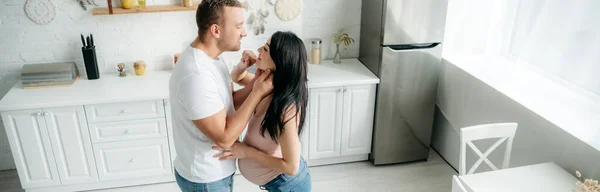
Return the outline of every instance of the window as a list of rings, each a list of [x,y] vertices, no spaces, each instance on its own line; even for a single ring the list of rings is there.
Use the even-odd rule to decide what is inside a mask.
[[[521,67],[526,67],[577,91],[589,93],[595,97],[600,96],[600,10],[600,1],[593,0],[560,1],[550,0],[451,0],[449,3],[444,52],[480,57],[501,58],[515,63]]]

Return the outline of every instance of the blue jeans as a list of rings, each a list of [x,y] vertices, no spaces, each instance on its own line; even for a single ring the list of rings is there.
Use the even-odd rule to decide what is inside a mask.
[[[177,183],[182,192],[232,192],[233,186],[232,187],[233,181],[233,174],[223,179],[216,181],[208,183],[197,183],[189,181],[184,178],[178,174],[176,170],[175,169],[175,174]]]
[[[311,192],[311,179],[309,170],[307,164],[301,156],[300,162],[300,166],[297,175],[292,176],[285,174],[281,174],[266,184],[259,187],[262,189],[271,192]]]

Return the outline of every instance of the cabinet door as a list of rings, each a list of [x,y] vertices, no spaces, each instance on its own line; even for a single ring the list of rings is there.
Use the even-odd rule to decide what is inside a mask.
[[[373,125],[375,101],[375,92],[376,88],[375,85],[361,85],[357,86],[348,86],[344,88],[344,102],[341,145],[341,155],[351,155],[368,154],[371,150],[371,146]]]
[[[75,184],[93,182],[98,180],[94,158],[85,114],[83,106],[75,107],[62,107],[45,109],[44,114],[54,153],[56,157],[56,163],[62,184]]]
[[[325,88],[311,89],[309,105],[310,105],[309,118],[310,128],[309,132],[310,136],[309,143],[309,159],[317,159],[335,157],[340,156],[342,117],[343,98],[342,87],[333,87],[331,88]]]
[[[21,184],[24,189],[60,185],[60,181],[45,121],[41,108],[40,110],[26,110],[3,112],[2,116],[5,126],[9,142],[15,162]]]
[[[308,163],[309,157],[309,136],[310,132],[309,128],[310,122],[309,124],[310,111],[309,113],[310,108],[307,108],[307,112],[305,121],[304,128],[303,128],[300,136],[301,148],[301,154]]]
[[[172,117],[170,101],[169,99],[165,99],[163,102],[166,118],[166,123],[167,133],[169,145],[169,149],[171,160],[173,163],[177,155],[176,152],[174,144],[173,135],[172,121]],[[171,163],[172,166],[171,169],[174,170],[174,165]]]

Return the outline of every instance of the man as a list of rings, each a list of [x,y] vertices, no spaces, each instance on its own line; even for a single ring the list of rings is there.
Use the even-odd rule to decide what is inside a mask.
[[[232,191],[232,176],[236,170],[235,159],[221,161],[213,156],[221,152],[211,149],[215,145],[227,149],[235,142],[244,129],[256,106],[262,98],[271,92],[273,88],[271,72],[267,71],[255,76],[250,75],[238,81],[253,82],[248,86],[236,92],[232,91],[232,81],[224,61],[220,56],[225,51],[240,51],[241,38],[246,36],[243,24],[244,19],[241,4],[236,0],[203,0],[196,11],[196,20],[198,27],[198,36],[181,54],[174,68],[169,84],[175,149],[177,154],[174,164],[177,182],[182,191]],[[237,70],[244,70],[256,57],[246,52],[243,59],[244,63],[238,64]]]

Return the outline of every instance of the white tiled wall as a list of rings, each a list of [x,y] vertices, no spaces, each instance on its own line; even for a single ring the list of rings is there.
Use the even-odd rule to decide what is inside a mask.
[[[171,55],[179,51],[195,38],[197,28],[195,22],[195,11],[132,14],[101,16],[92,16],[90,7],[86,12],[79,6],[76,0],[50,0],[58,6],[57,17],[53,23],[46,25],[38,25],[31,21],[26,15],[23,7],[26,0],[0,0],[0,83],[13,82],[17,80],[23,65],[30,63],[43,63],[61,61],[74,61],[80,66],[80,70],[85,76],[81,54],[81,45],[80,34],[94,34],[99,64],[103,73],[111,72],[116,64],[124,61],[130,68],[134,60],[144,60],[150,69],[166,69],[170,67]],[[323,39],[323,57],[330,58],[334,57],[335,50],[331,38],[332,34],[341,28],[346,28],[348,33],[355,39],[355,43],[342,52],[342,57],[358,57],[358,47],[360,28],[360,12],[361,0],[303,0],[303,9],[301,15],[293,21],[283,22],[273,13],[273,6],[269,6],[270,13],[267,21],[265,34],[255,36],[249,30],[249,36],[242,41],[243,49],[250,49],[254,50],[265,42],[272,33],[278,30],[290,30],[298,34],[309,45],[308,39],[317,37]],[[4,157],[11,154],[5,151],[6,138],[0,133],[0,155]],[[148,0],[146,4],[175,4],[181,2],[177,0]],[[240,57],[240,53],[224,53],[225,57],[229,59],[229,65],[233,65]],[[7,168],[7,164],[2,157],[0,163],[0,170]],[[94,0],[102,7],[106,6],[106,0]],[[259,6],[259,0],[250,0],[251,5]],[[119,1],[113,0],[116,6]],[[0,131],[5,132],[1,125]],[[8,168],[15,168],[11,164]]]

